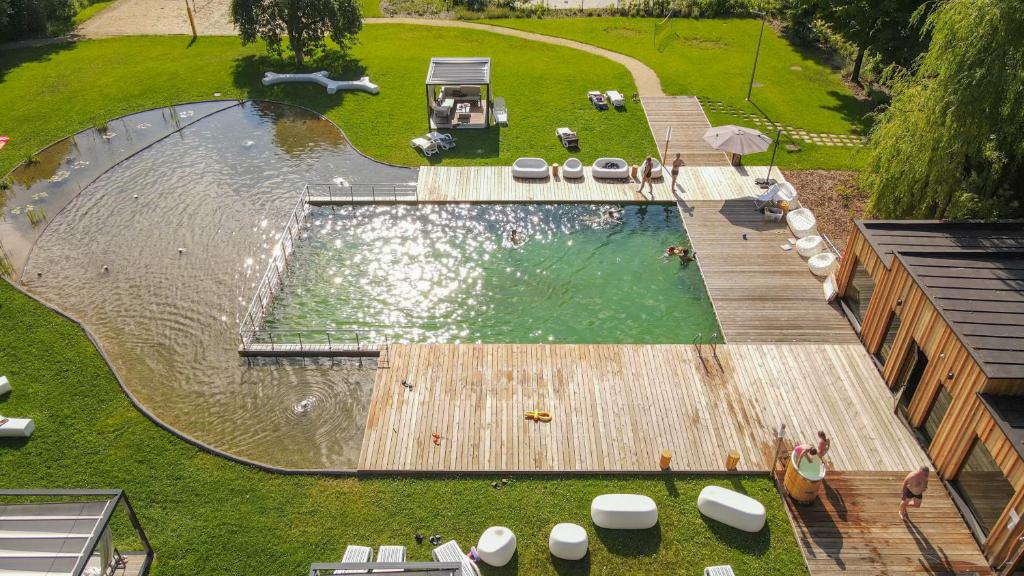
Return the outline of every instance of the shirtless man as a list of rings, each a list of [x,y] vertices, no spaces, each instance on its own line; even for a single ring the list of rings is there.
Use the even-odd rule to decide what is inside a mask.
[[[681,154],[677,153],[671,167],[671,187],[672,191],[676,190],[678,176],[680,171],[680,167],[683,165],[683,161],[681,158]]]
[[[902,498],[899,508],[899,512],[902,519],[907,520],[907,509],[908,505],[912,507],[920,508],[923,494],[927,488],[930,471],[927,466],[922,466],[921,468],[908,474],[903,482],[902,491]]]

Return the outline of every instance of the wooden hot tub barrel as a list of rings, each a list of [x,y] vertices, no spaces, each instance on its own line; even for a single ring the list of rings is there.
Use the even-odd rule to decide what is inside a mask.
[[[804,477],[799,471],[794,462],[795,456],[791,456],[788,461],[783,483],[786,492],[797,502],[803,504],[810,504],[817,498],[823,478],[816,480],[810,480]]]

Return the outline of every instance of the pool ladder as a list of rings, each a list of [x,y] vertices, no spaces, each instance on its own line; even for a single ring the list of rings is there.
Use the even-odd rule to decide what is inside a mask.
[[[707,361],[704,356],[704,346],[707,345],[711,348],[711,355],[719,369],[723,369],[721,363],[717,355],[717,340],[719,337],[718,331],[714,333],[705,341],[703,333],[699,332],[692,338],[692,343],[695,347],[705,373],[709,372]]]

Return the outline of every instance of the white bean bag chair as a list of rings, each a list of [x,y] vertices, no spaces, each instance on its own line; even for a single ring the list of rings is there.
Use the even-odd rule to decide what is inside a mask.
[[[649,497],[643,495],[629,494],[604,494],[593,499],[591,507],[591,516],[594,524],[600,527],[610,529],[647,529],[656,525],[658,521],[658,512],[656,503]]]
[[[800,208],[795,210],[790,211],[787,216],[787,223],[794,236],[801,238],[811,235],[817,235],[816,219],[811,211],[806,208]]]
[[[809,258],[819,253],[823,250],[823,241],[821,237],[817,235],[810,235],[799,239],[796,243],[797,253],[804,258]]]
[[[508,528],[501,526],[487,528],[480,537],[476,548],[481,560],[492,566],[498,567],[505,566],[512,558],[516,550],[517,540],[515,534]]]
[[[563,165],[562,173],[564,178],[569,179],[576,179],[584,177],[584,168],[581,161],[573,157],[568,159],[567,159]]]
[[[617,179],[629,179],[629,165],[623,158],[603,157],[598,159],[593,163],[592,170],[592,176],[596,178]]]
[[[552,528],[549,538],[549,549],[552,555],[558,558],[566,560],[579,560],[586,556],[589,542],[586,530],[581,526],[570,523],[559,523]]]
[[[835,256],[832,252],[823,252],[808,258],[808,267],[813,274],[820,277],[825,277],[832,273],[837,268],[837,260]]]
[[[6,376],[0,376],[0,396],[1,396],[11,391],[11,387],[9,382]]]
[[[528,157],[517,158],[512,167],[513,177],[527,179],[543,179],[548,177],[548,165],[546,161],[540,158]]]
[[[743,494],[717,486],[707,486],[701,492],[698,498],[697,507],[702,514],[708,517],[740,530],[751,532],[759,532],[763,527],[766,520],[766,509],[760,502]]]
[[[0,437],[26,438],[31,436],[35,427],[34,421],[30,419],[7,418],[0,416],[0,422],[4,422],[0,426]]]

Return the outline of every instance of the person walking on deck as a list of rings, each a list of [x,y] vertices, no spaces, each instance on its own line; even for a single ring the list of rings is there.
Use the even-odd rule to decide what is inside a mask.
[[[923,495],[928,486],[928,482],[930,471],[927,466],[921,466],[919,469],[910,473],[906,476],[902,486],[902,498],[899,507],[900,518],[908,520],[907,510],[908,506],[918,508],[921,506]]]
[[[649,187],[652,201],[654,197],[652,177],[653,169],[653,160],[651,156],[647,156],[640,168],[640,176],[641,182],[640,187],[636,192],[642,194],[645,185]]]
[[[674,193],[676,189],[678,176],[680,171],[680,167],[684,164],[680,153],[676,153],[675,157],[672,163],[671,172],[671,189]]]

